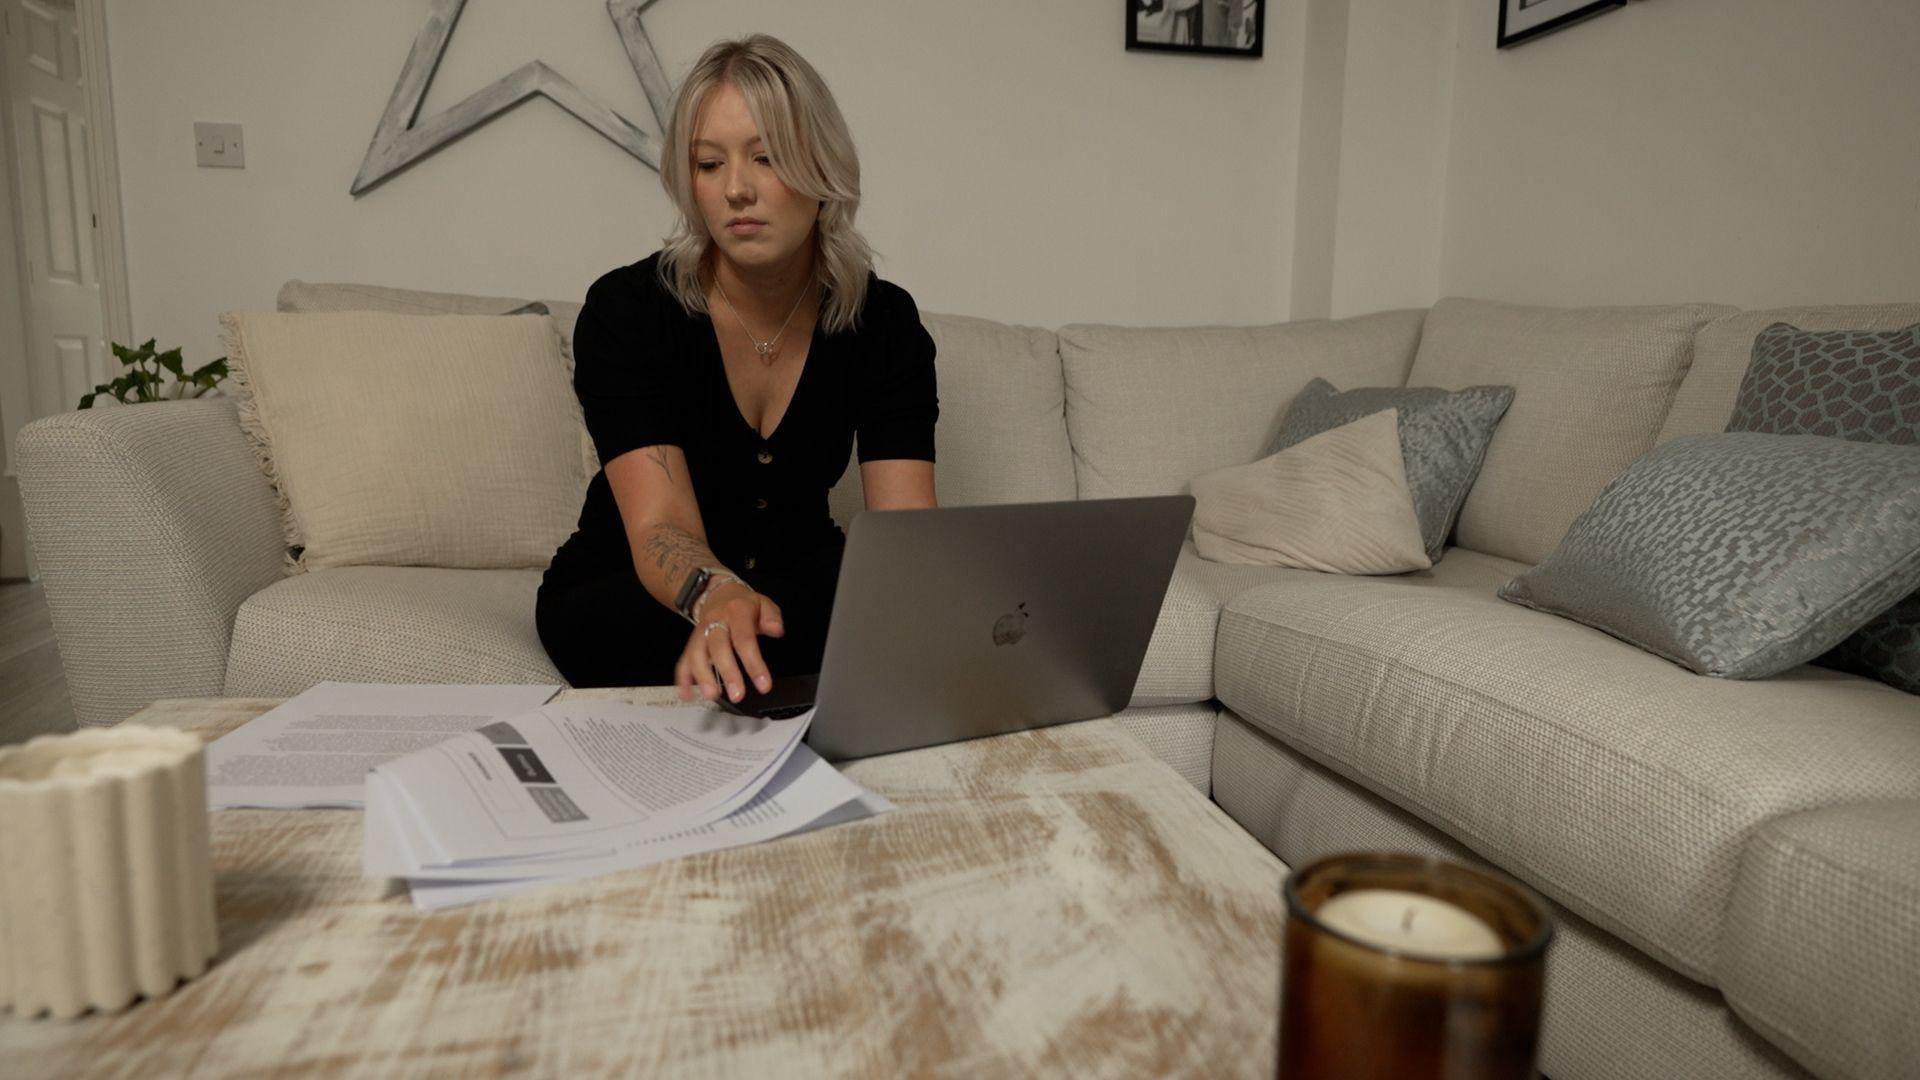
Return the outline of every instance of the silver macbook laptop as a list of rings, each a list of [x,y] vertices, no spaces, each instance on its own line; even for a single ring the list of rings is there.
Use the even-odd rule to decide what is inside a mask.
[[[742,701],[740,709],[762,715],[791,715],[811,697],[816,710],[807,740],[828,761],[853,758],[1097,717],[1121,711],[1129,701],[1194,507],[1191,496],[1173,496],[866,513],[854,518],[848,535],[819,680],[780,680],[769,694]]]

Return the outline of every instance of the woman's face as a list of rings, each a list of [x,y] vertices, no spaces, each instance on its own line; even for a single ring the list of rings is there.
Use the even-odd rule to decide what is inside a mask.
[[[722,83],[710,94],[697,115],[692,139],[692,179],[697,205],[718,252],[742,268],[771,269],[808,250],[821,203],[795,193],[782,182],[771,165],[770,152],[755,125],[743,95],[733,84]]]

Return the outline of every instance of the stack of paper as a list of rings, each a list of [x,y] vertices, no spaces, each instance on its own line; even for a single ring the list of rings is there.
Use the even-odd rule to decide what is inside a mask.
[[[470,685],[364,684],[322,682],[213,742],[207,751],[209,809],[250,808],[287,809],[328,807],[358,809],[364,804],[364,777],[374,766],[501,718],[517,715],[548,702],[561,687],[557,685]]]
[[[711,709],[647,707],[607,701],[570,701],[493,723],[377,766],[366,778],[365,865],[369,876],[407,878],[416,906],[428,910],[484,899],[555,881],[585,877],[705,851],[751,843],[890,810],[891,805],[842,776],[800,743],[812,713],[783,722],[746,718]]]

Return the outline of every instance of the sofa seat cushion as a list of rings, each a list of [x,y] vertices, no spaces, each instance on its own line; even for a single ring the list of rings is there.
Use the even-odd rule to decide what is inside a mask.
[[[1131,707],[1178,705],[1210,701],[1215,695],[1213,674],[1215,640],[1220,614],[1226,602],[1246,589],[1315,572],[1267,566],[1217,563],[1199,557],[1190,539],[1182,545],[1130,702]]]
[[[1304,576],[1242,592],[1221,615],[1216,654],[1216,692],[1223,703],[1270,734],[1425,819],[1572,909],[1694,979],[1718,984],[1720,933],[1742,848],[1755,831],[1775,816],[1846,802],[1920,797],[1920,709],[1912,696],[1855,676],[1803,665],[1773,679],[1737,682],[1698,676],[1584,625],[1505,603],[1493,591],[1519,565],[1455,550],[1430,573],[1438,588],[1408,581]]]
[[[1724,992],[1732,1008],[1818,1075],[1885,1078],[1908,1076],[1920,1057],[1920,1029],[1915,1010],[1920,998],[1920,800],[1838,806],[1774,819],[1759,830],[1744,850],[1722,942]]]
[[[433,683],[563,683],[535,633],[534,604],[541,571],[366,566],[328,569],[283,579],[244,600],[237,613],[225,682],[227,696],[291,696],[321,681]]]

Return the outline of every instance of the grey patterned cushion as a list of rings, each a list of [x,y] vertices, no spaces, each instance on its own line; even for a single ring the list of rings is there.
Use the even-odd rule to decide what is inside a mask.
[[[1832,436],[1862,442],[1908,445],[1920,442],[1920,324],[1892,332],[1804,331],[1785,323],[1773,323],[1758,334],[1727,430]],[[1908,598],[1814,661],[1818,664],[1864,675],[1920,695],[1920,594]]]
[[[1501,598],[1586,623],[1704,675],[1761,679],[1815,658],[1920,586],[1920,448],[1873,445],[1824,437],[1728,433],[1677,438],[1646,454],[1610,483],[1545,561],[1501,587]]]
[[[1269,456],[1311,437],[1389,408],[1398,409],[1399,433],[1406,474],[1428,559],[1437,562],[1479,469],[1494,430],[1514,398],[1512,386],[1477,386],[1451,392],[1436,388],[1363,388],[1340,392],[1324,379],[1315,378],[1292,400],[1274,442],[1261,457]]]

